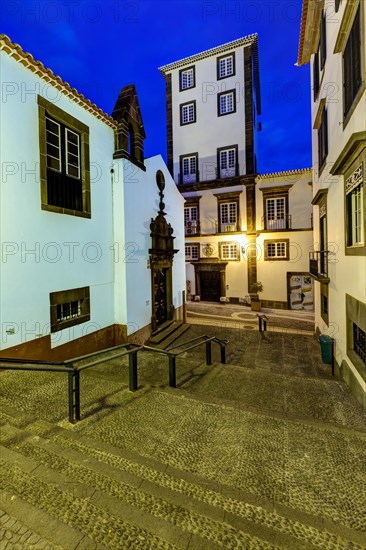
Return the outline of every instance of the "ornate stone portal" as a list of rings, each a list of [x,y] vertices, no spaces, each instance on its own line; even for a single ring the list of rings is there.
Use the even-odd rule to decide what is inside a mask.
[[[159,170],[156,175],[156,180],[159,191],[160,200],[159,205],[159,212],[155,219],[151,219],[150,229],[151,233],[152,244],[149,250],[151,274],[152,298],[152,317],[151,322],[153,331],[166,321],[174,319],[174,309],[172,297],[172,268],[174,255],[178,252],[174,247],[173,229],[166,219],[166,214],[164,211],[165,205],[163,201],[164,197],[165,180],[163,173]]]

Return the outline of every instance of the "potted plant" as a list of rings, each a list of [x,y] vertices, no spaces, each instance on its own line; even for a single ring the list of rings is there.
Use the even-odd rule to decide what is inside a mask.
[[[250,289],[251,295],[251,310],[254,311],[260,311],[261,309],[261,302],[258,293],[263,292],[263,284],[260,282],[256,282],[251,285]]]

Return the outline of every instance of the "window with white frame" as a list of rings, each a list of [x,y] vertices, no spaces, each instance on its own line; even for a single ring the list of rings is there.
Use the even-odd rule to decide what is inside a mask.
[[[265,260],[285,260],[289,259],[289,242],[286,238],[286,240],[277,241],[264,241],[265,253]]]
[[[199,245],[197,244],[186,244],[185,247],[185,259],[190,261],[199,259]]]
[[[234,54],[230,54],[230,55],[220,57],[217,61],[217,79],[222,79],[231,76],[235,74],[235,63]]]
[[[195,67],[194,66],[184,69],[182,69],[179,74],[180,91],[181,91],[195,87]]]
[[[218,153],[219,167],[219,177],[221,178],[232,177],[237,175],[237,147],[230,147],[232,148],[220,149]]]
[[[226,202],[220,204],[220,226],[221,232],[226,231],[237,231],[237,221],[238,207],[237,202]]]
[[[356,246],[364,244],[364,221],[363,217],[364,207],[364,192],[363,169],[363,164],[361,163],[360,165],[346,181],[345,183],[346,203],[347,231],[347,246]]]
[[[184,213],[185,231],[186,235],[193,235],[198,233],[199,232],[198,215],[198,206],[188,206],[184,208]]]
[[[189,124],[192,123],[196,122],[196,103],[197,102],[194,101],[187,103],[181,105],[180,107],[181,125]]]
[[[266,222],[265,229],[269,230],[274,229],[272,230],[285,229],[286,227],[286,197],[275,197],[271,198],[266,198]]]
[[[220,243],[220,256],[222,260],[232,260],[236,261],[240,259],[240,256],[239,243],[235,242],[222,242],[224,243]]]
[[[181,179],[182,183],[192,183],[197,181],[197,155],[193,155],[189,156],[185,156],[181,157]]]
[[[236,111],[236,95],[235,90],[229,90],[231,91],[223,92],[218,94],[218,116],[226,115],[232,113]]]

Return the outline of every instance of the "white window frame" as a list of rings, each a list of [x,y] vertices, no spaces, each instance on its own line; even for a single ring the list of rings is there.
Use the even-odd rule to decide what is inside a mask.
[[[182,183],[191,183],[197,180],[197,158],[196,154],[191,156],[186,156],[182,157],[182,162],[181,166],[182,172]]]
[[[185,260],[188,261],[195,261],[199,259],[199,244],[193,243],[195,244],[185,244]]]
[[[218,77],[219,79],[234,75],[234,56],[235,55],[231,54],[230,55],[223,57],[218,60]]]
[[[227,226],[237,226],[238,212],[238,207],[237,202],[233,201],[234,202],[224,202],[220,203],[220,220],[221,230]]]
[[[237,155],[237,151],[235,147],[231,148],[223,149],[219,151],[219,178],[226,177],[233,177],[236,175]]]
[[[233,261],[237,261],[240,260],[240,256],[239,243],[237,242],[224,242],[220,243],[220,256],[221,260]]]
[[[277,241],[275,242],[268,242],[267,245],[267,255],[268,259],[282,259],[287,258],[287,242],[285,241]],[[270,249],[274,249],[274,253],[270,253]]]
[[[82,313],[82,300],[81,299],[59,304],[56,307],[57,310],[60,309],[60,315],[57,314],[57,322],[60,323],[68,320],[75,319],[81,317]],[[77,303],[77,309],[76,313],[72,313],[72,305],[73,301]],[[68,306],[68,308],[69,314],[64,313],[64,308],[66,311],[66,306]]]
[[[350,228],[350,234],[348,237],[351,242],[347,245],[348,247],[363,246],[365,237],[364,218],[364,190],[363,167],[362,162],[352,174],[345,182],[346,202],[347,223]]]
[[[180,72],[180,90],[184,90],[187,89],[192,88],[195,86],[195,82],[194,67],[190,67],[190,68],[185,69]]]
[[[73,131],[68,128],[65,128],[65,132],[66,166],[66,174],[70,177],[72,177],[76,179],[80,179],[80,169],[81,165],[80,158],[80,135]],[[69,172],[69,154],[76,158],[77,158],[77,165],[70,164],[74,167],[77,167],[77,177]],[[73,145],[77,147],[77,154],[73,153],[69,151],[69,140],[68,138],[69,134],[76,136],[77,140],[77,144],[71,143]]]
[[[230,92],[220,94],[219,99],[219,113],[220,115],[224,115],[235,112],[235,95],[234,91],[228,91]]]
[[[286,199],[285,195],[280,197],[270,197],[266,198],[266,229],[268,230],[275,229],[273,230],[282,229],[286,229],[286,219],[287,215],[286,208]],[[273,207],[269,206],[273,203]]]
[[[51,117],[46,116],[46,150],[47,164],[47,168],[58,172],[62,172],[61,157],[61,125]],[[52,155],[47,152],[47,146],[49,145],[58,149],[58,158]],[[52,143],[47,141],[48,133],[58,137],[58,146]],[[58,129],[58,135],[47,128],[47,121],[49,121],[56,125]],[[58,168],[49,165],[48,161],[49,157],[57,161],[58,161]]]
[[[188,124],[193,123],[196,121],[195,108],[195,102],[191,102],[186,104],[181,105],[181,124],[184,125]]]

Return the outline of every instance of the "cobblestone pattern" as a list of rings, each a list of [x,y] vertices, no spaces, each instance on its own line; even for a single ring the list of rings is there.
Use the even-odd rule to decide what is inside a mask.
[[[60,435],[50,435],[50,439],[61,446],[75,450],[87,456],[91,456],[101,462],[144,479],[148,480],[162,487],[167,488],[228,512],[281,533],[289,535],[295,538],[309,543],[325,550],[357,549],[364,550],[358,545],[341,539],[337,536],[324,530],[320,531],[297,521],[289,519],[278,514],[269,512],[262,508],[224,495],[210,489],[210,483],[205,487],[200,486],[129,460]],[[233,491],[234,495],[238,491]]]
[[[54,544],[46,540],[23,524],[22,522],[10,516],[0,509],[0,550],[62,550],[62,547]]]
[[[366,431],[366,413],[361,406],[352,396],[349,388],[345,384],[334,381],[299,378],[295,382],[293,378],[276,375],[257,369],[231,368],[225,365],[212,368],[197,368],[194,375],[181,387],[189,392],[224,400],[230,400],[242,405],[277,413],[293,418],[303,417],[321,421],[335,423]]]
[[[52,516],[62,521],[66,524],[81,531],[93,540],[110,548],[133,549],[146,550],[146,548],[153,550],[175,550],[179,548],[162,540],[145,530],[130,524],[92,504],[88,499],[82,499],[61,490],[25,472],[15,465],[11,465],[0,459],[0,481],[5,490],[18,495],[24,500],[45,511]]]
[[[216,481],[315,515],[327,518],[337,523],[366,533],[365,515],[366,503],[366,449],[365,438],[298,423],[266,417],[243,410],[202,403],[158,392],[145,396],[144,403],[131,403],[106,420],[102,418],[97,425],[89,423],[75,428],[90,436],[98,438],[117,447],[121,445],[143,455]]]
[[[197,514],[186,509],[168,502],[104,475],[96,473],[91,469],[72,462],[40,447],[36,447],[31,444],[23,443],[13,446],[17,451],[36,460],[47,467],[52,468],[81,483],[97,488],[105,494],[115,497],[127,504],[171,523],[186,531],[190,532],[216,544],[221,545],[228,549],[245,548],[250,550],[275,548],[273,546],[248,535],[227,525]]]

